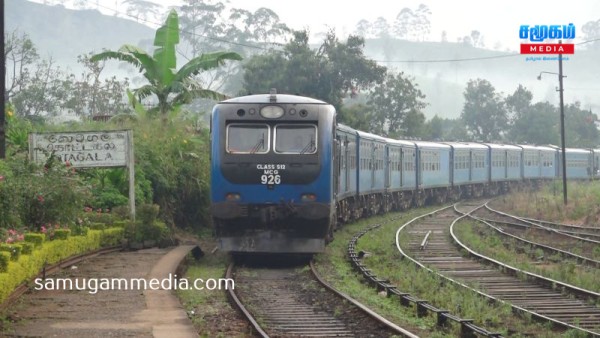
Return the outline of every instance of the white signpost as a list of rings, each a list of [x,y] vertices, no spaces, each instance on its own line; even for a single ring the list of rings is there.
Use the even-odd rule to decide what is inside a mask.
[[[135,220],[135,186],[133,140],[133,130],[120,130],[116,131],[95,131],[40,133],[30,133],[29,138],[30,159],[35,162],[41,164],[45,163],[52,154],[62,163],[67,163],[76,168],[119,167],[127,167],[129,174],[129,201],[132,220]]]

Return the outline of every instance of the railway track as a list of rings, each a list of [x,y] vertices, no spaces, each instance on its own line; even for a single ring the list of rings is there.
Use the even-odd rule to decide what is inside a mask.
[[[539,226],[534,223],[528,221],[522,220],[516,216],[494,210],[485,203],[485,208],[480,208],[473,212],[470,216],[476,219],[487,223],[504,235],[512,237],[532,246],[539,248],[550,254],[558,253],[564,257],[569,259],[573,259],[587,266],[600,268],[599,251],[600,243],[590,239],[577,236],[560,231]]]
[[[492,208],[486,204],[485,209],[491,214],[511,222],[516,222],[516,224],[523,224],[527,226],[535,227],[549,231],[562,234],[568,237],[591,243],[596,245],[600,245],[600,227],[583,226],[551,222],[529,218],[520,217],[499,211]]]
[[[319,278],[312,265],[308,266],[278,268],[258,267],[236,267],[232,264],[228,267],[227,278],[235,279],[235,289],[230,289],[229,294],[235,304],[254,327],[257,334],[263,337],[388,337],[393,336],[418,337],[410,332],[399,327],[383,318],[356,301],[333,289]]]
[[[485,203],[475,203],[461,204],[462,216],[457,216],[456,211],[451,208],[440,209],[431,217],[419,217],[402,226],[398,232],[407,231],[410,239],[408,247],[404,248],[399,247],[400,252],[420,266],[436,272],[448,279],[492,299],[508,303],[519,312],[529,313],[536,318],[552,322],[560,327],[576,329],[594,336],[600,335],[600,309],[593,305],[589,305],[587,301],[598,302],[599,294],[573,287],[560,282],[542,278],[511,267],[478,254],[463,246],[453,233],[453,227],[456,222]],[[469,257],[465,257],[461,252],[461,247],[469,252]],[[423,239],[429,232],[427,244],[423,245]],[[559,289],[567,290],[571,293],[563,292]],[[527,277],[519,279],[518,275]]]

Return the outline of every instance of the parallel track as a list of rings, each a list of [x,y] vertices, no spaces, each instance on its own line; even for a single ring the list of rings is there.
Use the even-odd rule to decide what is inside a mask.
[[[412,226],[408,231],[410,238],[409,247],[404,249],[400,248],[401,252],[422,267],[433,269],[441,275],[459,284],[478,288],[474,291],[493,299],[507,302],[516,310],[530,313],[535,317],[550,321],[562,327],[577,329],[591,335],[600,335],[600,309],[594,306],[588,305],[586,301],[560,292],[550,287],[554,283],[560,286],[566,285],[556,281],[534,281],[529,279],[534,277],[529,273],[526,281],[516,277],[515,269],[499,262],[488,259],[466,248],[470,253],[470,257],[464,257],[455,243],[457,239],[452,230],[453,225],[464,216],[458,217],[452,209],[444,209],[433,216],[414,220],[408,223]],[[597,302],[600,295],[579,289],[579,294]],[[462,207],[469,212],[481,207],[482,203]],[[421,247],[422,238],[431,230],[427,246]],[[507,273],[501,273],[496,266],[501,266]],[[399,231],[406,231],[406,224]]]
[[[333,290],[319,278],[311,263],[311,270],[315,277],[311,278],[306,272],[306,268],[234,268],[233,263],[227,270],[227,278],[234,278],[236,289],[230,289],[229,293],[235,304],[254,327],[257,334],[263,337],[381,337],[397,335],[408,337],[418,337],[410,332],[397,326],[369,310],[363,305],[343,294]],[[334,292],[337,304],[332,308],[330,302],[324,300],[328,297],[324,293]],[[350,303],[353,307],[352,311],[346,309]]]

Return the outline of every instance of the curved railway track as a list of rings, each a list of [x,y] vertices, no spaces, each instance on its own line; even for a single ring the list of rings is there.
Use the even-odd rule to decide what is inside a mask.
[[[229,289],[229,295],[235,304],[254,327],[257,334],[263,337],[388,337],[393,336],[418,337],[412,333],[395,325],[344,294],[337,291],[320,279],[311,263],[309,272],[307,267],[283,268],[257,268],[228,266],[227,277],[235,279],[235,289]]]
[[[461,205],[462,215],[457,217],[456,210],[449,208],[443,208],[434,213],[432,217],[419,217],[405,224],[398,230],[397,239],[401,231],[408,231],[410,240],[407,248],[398,247],[401,253],[422,267],[438,273],[448,279],[492,299],[509,303],[516,311],[528,313],[537,318],[550,321],[561,327],[577,329],[591,335],[600,335],[600,308],[588,304],[588,299],[597,302],[600,298],[600,294],[587,291],[525,272],[508,266],[476,253],[462,245],[453,232],[454,224],[471,212],[483,206],[483,203],[470,203]],[[573,294],[564,293],[551,286],[555,285],[564,290],[569,289]],[[469,251],[469,257],[462,256],[461,249]],[[423,239],[429,232],[427,245],[422,245]],[[520,278],[516,275],[526,275],[528,278]]]
[[[581,226],[551,222],[521,217],[496,210],[486,204],[485,209],[495,216],[508,221],[510,223],[521,224],[532,227],[536,227],[544,230],[562,234],[567,237],[590,243],[594,245],[600,245],[600,227]]]
[[[502,234],[519,240],[525,243],[541,249],[551,254],[558,253],[567,258],[573,259],[585,265],[597,268],[600,268],[600,263],[598,251],[600,247],[600,243],[587,238],[580,237],[560,231],[546,228],[542,228],[530,222],[522,220],[516,216],[494,210],[490,208],[486,202],[485,208],[480,208],[471,213],[470,216],[491,226]]]

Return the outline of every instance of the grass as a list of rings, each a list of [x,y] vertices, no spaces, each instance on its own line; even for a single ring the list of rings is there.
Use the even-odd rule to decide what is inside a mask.
[[[362,276],[353,270],[348,259],[346,250],[348,242],[354,234],[372,224],[388,222],[378,229],[372,230],[359,239],[357,250],[370,251],[371,255],[363,259],[363,263],[379,277],[388,279],[401,291],[426,300],[436,307],[449,310],[451,314],[465,318],[474,319],[475,324],[506,335],[510,332],[522,332],[544,337],[553,337],[561,335],[553,332],[544,325],[514,316],[509,305],[490,305],[487,300],[458,286],[446,282],[436,275],[422,270],[408,260],[402,260],[395,246],[395,233],[398,227],[414,217],[434,210],[430,208],[413,210],[403,213],[395,213],[363,220],[346,226],[335,234],[335,240],[329,244],[324,254],[317,255],[317,268],[326,280],[342,291],[362,302],[390,320],[420,335],[431,337],[455,336],[460,334],[458,325],[452,325],[446,328],[437,328],[434,316],[418,318],[414,307],[402,307],[398,298],[392,297],[378,296],[375,289],[365,284]],[[403,236],[401,242],[408,239]]]
[[[565,207],[563,202],[562,183],[556,180],[555,182],[548,184],[538,191],[527,191],[514,193],[503,197],[493,202],[492,207],[504,210],[510,210],[515,214],[538,219],[562,222],[570,222],[589,226],[600,225],[600,181],[587,182],[569,182],[567,193],[567,198],[569,202]]]
[[[249,328],[239,327],[232,324],[233,320],[237,320],[235,310],[233,310],[229,303],[226,295],[226,291],[210,290],[205,289],[203,290],[177,290],[177,294],[185,309],[201,337],[252,337]],[[199,278],[206,280],[211,277],[217,279],[223,277],[230,259],[228,255],[218,252],[214,254],[207,254],[198,261],[190,260],[190,264],[185,275],[189,281]]]

